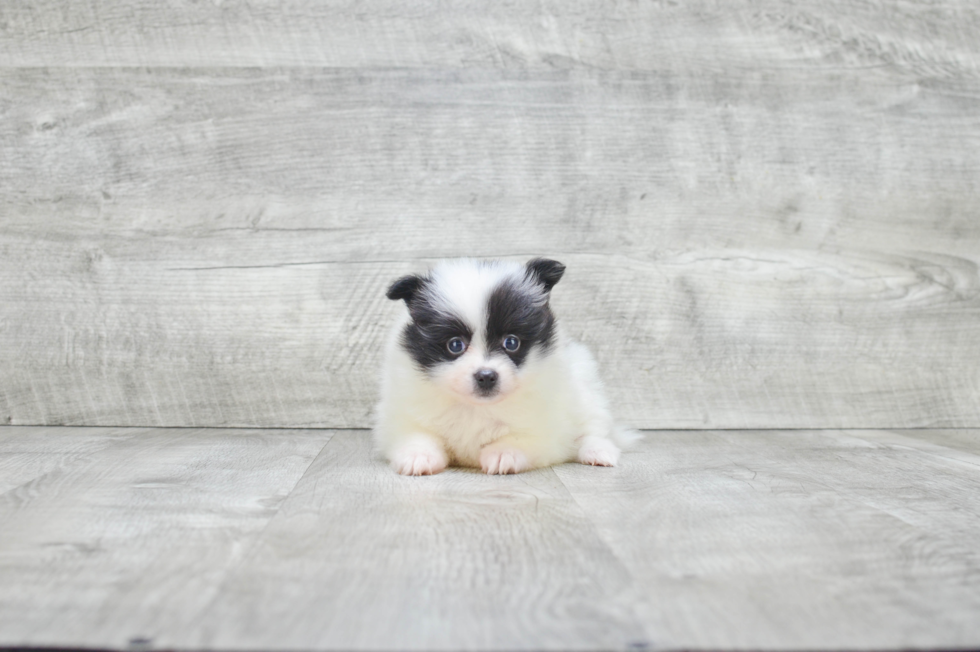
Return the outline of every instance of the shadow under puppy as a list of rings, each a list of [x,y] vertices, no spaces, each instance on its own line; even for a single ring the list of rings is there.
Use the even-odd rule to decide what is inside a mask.
[[[387,291],[388,299],[405,301],[408,311],[392,331],[386,348],[381,391],[374,430],[377,445],[397,472],[408,475],[435,474],[452,464],[482,468],[487,474],[507,474],[574,460],[590,465],[615,466],[622,448],[639,435],[614,424],[594,360],[585,346],[565,339],[549,306],[550,292],[566,270],[558,261],[538,258],[525,264],[464,259],[442,262],[425,275],[409,275],[396,280]]]

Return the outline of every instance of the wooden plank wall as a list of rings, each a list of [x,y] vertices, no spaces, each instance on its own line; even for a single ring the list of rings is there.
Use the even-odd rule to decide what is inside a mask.
[[[672,2],[394,2],[75,0],[3,0],[0,20],[0,424],[339,427],[368,426],[383,334],[399,308],[381,296],[391,278],[446,256],[556,257],[569,266],[553,300],[567,330],[594,347],[622,421],[642,428],[980,427],[980,8],[972,1],[753,0]]]

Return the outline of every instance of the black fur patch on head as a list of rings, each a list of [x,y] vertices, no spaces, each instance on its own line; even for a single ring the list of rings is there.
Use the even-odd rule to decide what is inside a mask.
[[[537,258],[530,261],[526,264],[527,273],[530,278],[543,285],[546,292],[549,292],[554,285],[560,280],[563,275],[566,267],[561,263],[557,261],[543,258]]]
[[[488,352],[506,354],[519,368],[533,348],[538,348],[546,352],[552,345],[555,331],[555,319],[547,302],[523,289],[520,283],[515,281],[508,281],[503,283],[492,292],[488,302],[486,331]],[[503,348],[503,339],[509,335],[516,335],[520,340],[520,345],[517,351],[510,352]]]
[[[469,346],[473,335],[472,330],[459,318],[436,309],[428,299],[425,292],[415,294],[408,304],[411,322],[406,325],[401,335],[401,344],[422,371],[427,371],[440,364],[455,360],[459,356],[451,354],[447,347],[448,341],[454,337],[461,337]]]

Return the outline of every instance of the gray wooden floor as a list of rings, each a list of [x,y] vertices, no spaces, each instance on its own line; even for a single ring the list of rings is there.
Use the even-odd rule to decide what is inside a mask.
[[[373,456],[367,431],[2,427],[0,431],[0,645],[265,649],[403,649],[886,648],[979,646],[980,631],[980,430],[904,431],[724,431],[654,432],[614,470],[567,465],[516,476],[492,477],[457,469],[429,478],[399,478]]]

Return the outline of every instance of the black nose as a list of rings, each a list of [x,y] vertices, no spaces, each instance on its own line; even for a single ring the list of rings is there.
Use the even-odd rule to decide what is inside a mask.
[[[485,392],[494,388],[498,379],[498,373],[494,370],[484,368],[486,369],[481,369],[473,375],[480,390]]]

